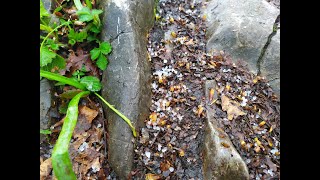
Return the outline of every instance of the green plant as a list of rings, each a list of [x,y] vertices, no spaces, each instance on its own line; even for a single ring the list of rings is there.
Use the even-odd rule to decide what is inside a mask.
[[[52,163],[55,176],[59,179],[75,180],[76,176],[72,169],[72,164],[68,153],[69,145],[73,132],[77,122],[78,114],[78,104],[81,98],[92,94],[96,95],[99,99],[118,115],[130,126],[134,137],[136,137],[136,131],[130,120],[109,103],[101,96],[97,93],[101,90],[101,84],[96,71],[100,69],[100,71],[105,70],[108,64],[107,56],[112,50],[111,44],[107,42],[101,42],[97,37],[101,30],[101,22],[99,16],[102,12],[102,10],[95,9],[89,0],[84,0],[85,7],[80,0],[72,0],[73,4],[67,3],[62,5],[58,3],[58,7],[53,11],[58,12],[62,12],[64,7],[74,5],[77,9],[76,14],[78,19],[74,19],[66,13],[62,16],[53,24],[50,19],[51,15],[45,9],[41,0],[40,1],[40,38],[41,42],[40,47],[40,77],[50,79],[48,80],[57,81],[56,86],[70,85],[77,89],[75,89],[62,93],[60,98],[71,99],[69,103],[59,107],[61,113],[66,114],[62,129],[57,140],[52,153]],[[40,130],[41,134],[49,135],[52,132],[48,130]],[[85,54],[86,50],[90,54]],[[76,53],[73,49],[77,49]],[[83,50],[84,46],[87,49]],[[65,54],[71,52],[67,55]]]

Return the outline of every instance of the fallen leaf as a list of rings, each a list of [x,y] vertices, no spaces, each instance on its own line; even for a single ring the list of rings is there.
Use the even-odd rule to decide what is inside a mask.
[[[267,123],[265,121],[261,121],[259,124],[259,127],[261,127]]]
[[[50,173],[52,169],[52,162],[51,158],[49,158],[47,159],[41,163],[40,168],[40,178],[41,180],[45,180],[47,176],[49,176]]]
[[[91,166],[92,171],[95,173],[99,171],[100,171],[101,167],[101,165],[99,161],[99,157],[98,157],[92,161]]]
[[[152,112],[149,117],[152,123],[155,123],[157,120],[157,113],[156,112]]]
[[[221,145],[226,148],[229,148],[230,146],[230,145],[224,142],[221,142]]]
[[[236,103],[228,98],[227,96],[223,95],[222,94],[221,100],[222,105],[222,109],[223,111],[227,111],[228,119],[231,120],[237,118],[239,116],[246,115],[246,113],[240,110],[238,106],[235,105]]]
[[[169,20],[171,22],[169,23],[174,23],[174,20],[171,16]]]
[[[169,170],[170,166],[171,166],[170,162],[166,160],[167,161],[160,162],[160,169],[161,171],[165,171]]]
[[[145,180],[159,180],[161,177],[159,175],[148,173],[147,175],[146,173],[146,177]]]
[[[197,113],[198,117],[200,117],[204,109],[202,105],[200,105],[199,104]]]
[[[174,39],[175,38],[177,37],[176,33],[173,31],[172,30],[171,35]]]
[[[215,90],[212,88],[211,87],[209,94],[209,101],[211,102],[213,99],[214,94]]]
[[[73,136],[76,137],[80,136],[81,134],[90,129],[93,120],[98,114],[99,113],[95,110],[89,108],[85,106],[79,106],[79,110],[78,121],[74,130]]]
[[[184,150],[182,149],[180,149],[179,154],[180,157],[183,157],[185,154]]]
[[[85,106],[80,106],[79,110],[80,114],[83,114],[86,118],[87,121],[91,124],[94,118],[98,115],[98,111],[97,111],[93,109],[91,109]]]

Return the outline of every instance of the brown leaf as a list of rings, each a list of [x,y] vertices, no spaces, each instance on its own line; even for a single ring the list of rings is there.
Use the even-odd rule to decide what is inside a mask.
[[[161,171],[165,171],[169,170],[170,166],[171,166],[170,162],[166,160],[167,161],[160,162],[160,169]]]
[[[99,72],[96,66],[95,66],[90,58],[90,55],[86,52],[84,51],[80,48],[78,48],[75,54],[74,50],[70,52],[69,57],[67,61],[66,68],[65,70],[60,72],[60,74],[65,75],[66,71],[70,71],[71,74],[78,70],[82,69],[82,67],[85,67],[86,71],[91,72],[88,74],[95,76],[99,76]]]
[[[47,176],[49,176],[50,173],[52,169],[52,162],[51,158],[48,158],[48,159],[41,163],[40,168],[40,178],[41,180],[45,180]]]
[[[98,111],[91,109],[85,106],[79,106],[79,110],[78,121],[74,130],[74,134],[73,132],[74,137],[77,137],[86,131],[90,129],[92,121],[98,114]]]
[[[238,106],[235,105],[236,103],[228,98],[228,97],[224,95],[223,94],[221,98],[222,104],[222,109],[223,111],[227,111],[229,121],[230,120],[231,120],[238,117],[238,116],[245,115],[246,113],[240,110]]]
[[[89,123],[92,123],[92,120],[98,115],[98,111],[97,111],[93,109],[91,109],[85,106],[80,106],[79,110],[80,114],[81,114],[85,115],[86,119]]]
[[[229,148],[230,146],[230,145],[224,142],[221,142],[221,145],[226,148]]]

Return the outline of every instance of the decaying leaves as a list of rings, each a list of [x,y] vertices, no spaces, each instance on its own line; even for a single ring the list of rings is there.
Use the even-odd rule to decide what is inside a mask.
[[[227,112],[227,118],[230,120],[237,118],[239,116],[246,115],[246,113],[240,110],[240,108],[236,105],[235,101],[230,100],[227,96],[223,95],[221,96],[222,106],[222,110]]]
[[[51,158],[46,159],[44,162],[41,163],[40,168],[40,179],[43,180],[51,173],[52,169],[52,162]]]

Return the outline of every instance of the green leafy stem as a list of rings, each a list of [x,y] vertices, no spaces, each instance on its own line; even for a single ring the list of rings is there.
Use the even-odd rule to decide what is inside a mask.
[[[57,74],[42,70],[40,70],[40,76],[43,77],[60,82],[73,86],[82,90],[88,90],[88,88],[85,84],[81,84],[81,83],[73,79],[62,76],[58,74]],[[110,104],[102,97],[97,93],[95,92],[93,93],[99,98],[112,110],[124,120],[130,127],[133,133],[133,136],[136,137],[136,131],[130,120],[124,115]],[[90,91],[90,88],[89,89]]]
[[[65,25],[67,25],[71,22],[69,21],[67,21],[61,24],[55,28],[50,32],[49,32],[45,38],[43,40],[40,46],[40,51],[41,51],[43,46],[45,42],[52,33],[61,27]]]
[[[76,125],[78,116],[78,104],[81,97],[85,96],[90,94],[90,91],[84,91],[77,94],[77,95],[73,97],[68,106],[67,113],[63,124],[62,129],[57,140],[52,153],[52,164],[55,176],[59,179],[70,180],[76,180],[76,176],[72,168],[72,163],[70,159],[68,151],[69,147],[69,143],[71,139],[73,132],[74,129]]]

